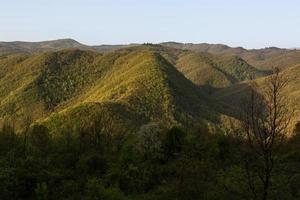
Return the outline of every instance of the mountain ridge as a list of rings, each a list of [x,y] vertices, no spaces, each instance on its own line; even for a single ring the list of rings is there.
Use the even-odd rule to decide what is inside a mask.
[[[270,70],[274,67],[282,68],[286,68],[294,65],[300,62],[300,50],[296,49],[292,49],[273,47],[269,47],[258,49],[246,49],[242,47],[231,47],[227,45],[221,44],[216,44],[200,43],[196,44],[190,43],[168,42],[158,43],[164,46],[171,47],[184,50],[188,50],[196,52],[206,52],[216,54],[223,54],[235,56],[238,56],[242,58],[251,65],[261,70]],[[80,43],[75,40],[71,39],[61,39],[57,40],[46,41],[36,42],[0,42],[0,56],[11,54],[20,53],[37,53],[41,52],[54,51],[71,48],[78,48],[82,50],[88,50],[95,51],[103,53],[117,50],[119,49],[137,46],[141,46],[143,44],[131,44],[109,45],[91,45],[91,46]]]

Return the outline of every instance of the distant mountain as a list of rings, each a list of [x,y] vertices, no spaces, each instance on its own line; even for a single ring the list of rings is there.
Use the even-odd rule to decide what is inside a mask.
[[[199,52],[218,53],[233,53],[238,54],[244,52],[248,51],[242,47],[232,48],[226,45],[220,44],[214,44],[202,43],[198,44],[188,43],[167,42],[163,43],[160,43],[165,46],[181,49],[188,50],[190,50]]]
[[[251,49],[249,50],[241,47],[237,47],[233,48],[226,45],[220,44],[212,44],[202,43],[198,44],[186,43],[166,42],[160,44],[164,46],[185,50],[188,50],[196,52],[218,54],[236,56],[240,57],[246,61],[249,64],[257,68],[263,70],[269,70],[273,67],[286,68],[294,65],[300,63],[300,50],[294,49],[283,49],[275,47],[271,47],[262,49]],[[82,44],[74,40],[70,39],[59,39],[61,40],[56,40],[40,42],[0,42],[0,56],[5,55],[17,53],[34,53],[41,52],[54,51],[72,48],[75,48],[83,50],[88,50],[100,52],[108,52],[124,48],[136,46],[140,46],[142,44],[116,45],[106,45],[90,46]]]
[[[135,44],[125,45],[108,45],[90,46],[82,44],[72,39],[58,39],[60,40],[56,40],[37,42],[23,42],[19,41],[11,42],[0,42],[0,56],[2,55],[6,55],[18,53],[38,53],[52,51],[56,51],[66,49],[70,49],[74,48],[82,50],[91,50],[101,52],[105,52],[123,48],[126,47],[135,46]]]
[[[211,44],[203,43],[197,44],[187,43],[165,42],[167,43],[162,43],[162,45],[175,48],[189,50],[197,52],[206,52],[214,54],[231,55],[238,56],[244,59],[248,63],[253,66],[259,69],[265,70],[269,70],[273,68],[273,67],[286,68],[294,65],[300,63],[300,51],[295,49],[283,49],[275,47],[271,47],[262,49],[256,49],[248,50],[241,47],[237,47],[233,48],[222,44]]]
[[[121,49],[124,48],[132,47],[136,46],[140,46],[140,44],[129,44],[127,45],[102,45],[94,46],[90,46],[91,49],[95,51],[105,53],[103,52],[108,52]]]
[[[0,42],[0,55],[4,55],[16,53],[33,53],[51,51],[55,51],[69,48],[90,49],[89,47],[71,39],[60,39],[58,40],[47,41],[39,42],[23,42],[19,41],[13,42]]]

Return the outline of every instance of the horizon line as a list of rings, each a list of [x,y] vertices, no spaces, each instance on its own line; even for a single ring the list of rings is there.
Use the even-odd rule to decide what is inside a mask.
[[[119,45],[122,46],[131,45],[135,45],[152,44],[158,45],[166,43],[174,43],[186,45],[190,44],[195,45],[203,44],[212,45],[221,45],[226,46],[230,48],[242,48],[246,50],[257,50],[274,48],[292,50],[300,50],[300,47],[281,47],[273,45],[271,46],[267,46],[256,48],[248,48],[243,46],[239,46],[229,45],[225,43],[221,43],[217,42],[216,43],[204,42],[189,42],[175,41],[169,40],[171,41],[155,42],[134,42],[114,43],[110,43],[94,44],[82,42],[76,39],[66,37],[66,38],[49,39],[43,40],[35,40],[37,41],[30,40],[18,40],[2,41],[1,39],[0,43],[13,43],[17,42],[30,43],[35,43],[50,42],[66,40],[71,40],[80,44],[83,45],[91,47],[100,46],[115,46]]]

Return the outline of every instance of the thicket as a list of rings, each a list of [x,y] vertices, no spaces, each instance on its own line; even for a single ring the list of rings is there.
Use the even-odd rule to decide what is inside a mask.
[[[5,123],[0,132],[0,196],[2,200],[11,199],[108,199],[182,199],[186,200],[205,199],[253,199],[247,182],[243,159],[247,152],[244,139],[236,134],[232,134],[221,132],[211,132],[207,126],[201,124],[188,132],[178,127],[166,128],[157,123],[150,123],[141,127],[139,131],[122,136],[101,132],[102,129],[94,125],[90,127],[83,128],[77,132],[71,130],[62,132],[58,135],[50,135],[46,127],[39,125],[25,128],[23,133],[17,134],[10,123]],[[282,182],[281,186],[270,190],[271,199],[300,199],[300,178],[298,171],[300,162],[299,133],[299,126],[296,127],[294,136],[288,139],[284,144],[283,150],[278,155],[281,161],[291,173],[274,170],[274,181]],[[288,182],[284,182],[285,176],[289,176]]]

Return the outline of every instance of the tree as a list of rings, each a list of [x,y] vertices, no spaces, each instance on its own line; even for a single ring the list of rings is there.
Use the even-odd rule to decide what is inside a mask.
[[[294,130],[294,134],[300,134],[300,122],[298,122],[295,126]]]
[[[32,125],[33,120],[31,115],[26,115],[24,118],[22,126],[24,127],[23,133],[22,134],[24,139],[23,144],[23,152],[26,158],[27,154],[27,145],[28,135],[30,128],[31,123]]]
[[[36,185],[38,186],[35,189],[36,199],[39,200],[47,200],[48,198],[48,188],[46,183],[44,182],[41,183]]]
[[[286,99],[282,92],[288,83],[288,79],[282,75],[278,69],[274,69],[274,74],[269,77],[266,81],[266,87],[262,88],[260,94],[257,85],[253,84],[250,90],[249,97],[244,103],[242,114],[242,127],[246,134],[245,143],[246,148],[244,160],[245,160],[245,166],[248,185],[250,189],[254,199],[259,199],[266,200],[270,198],[270,192],[272,184],[272,179],[274,176],[274,168],[279,166],[277,160],[281,148],[285,140],[287,133],[287,129],[291,119],[293,112],[290,112],[286,107]]]
[[[0,138],[0,152],[3,153],[11,152],[15,151],[17,144],[17,135],[13,125],[7,121],[5,121],[2,127]]]
[[[163,150],[162,148],[162,144],[161,137],[162,129],[158,124],[154,123],[148,123],[150,124],[143,125],[138,132],[137,135],[138,140],[137,147],[140,152],[144,157],[146,160],[149,159],[157,159],[161,158]]]
[[[36,153],[41,154],[47,154],[50,147],[50,137],[48,129],[45,126],[41,125],[34,125],[31,130],[29,140],[30,138],[30,143],[34,149]]]
[[[174,127],[172,128],[166,132],[166,133],[163,140],[163,147],[165,155],[167,158],[168,159],[173,158],[178,156],[182,149],[182,146],[184,142],[185,134],[181,129],[177,127]]]

